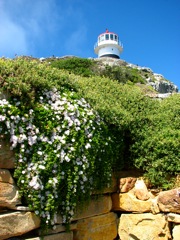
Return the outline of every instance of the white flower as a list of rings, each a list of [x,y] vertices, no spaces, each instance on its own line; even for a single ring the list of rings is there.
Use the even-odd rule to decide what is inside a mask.
[[[65,132],[66,135],[69,135],[70,133],[69,129],[68,131],[67,129]]]
[[[19,132],[22,133],[25,131],[23,129],[20,125],[19,127]]]
[[[38,177],[36,176],[35,175],[29,183],[29,186],[32,187],[37,183],[37,181]]]
[[[49,181],[48,179],[48,183],[51,184],[54,182],[50,179]]]
[[[12,147],[15,148],[17,146],[18,138],[17,136],[13,135],[12,134],[10,141],[11,143],[12,141]]]
[[[56,185],[58,182],[57,178],[55,177],[53,177],[53,180]]]
[[[44,165],[43,165],[39,165],[39,169],[43,169],[44,171],[45,167]]]
[[[37,209],[35,212],[36,215],[39,215],[39,211]]]
[[[37,154],[41,156],[43,155],[43,152],[42,151],[38,151]]]
[[[5,120],[6,118],[6,116],[0,115],[0,120],[1,122]]]
[[[91,148],[91,146],[88,142],[85,146],[86,150],[87,149]]]
[[[65,158],[66,162],[70,162],[70,159],[66,154]]]
[[[28,143],[30,146],[34,145],[37,141],[37,136],[36,135],[34,136],[28,136]]]

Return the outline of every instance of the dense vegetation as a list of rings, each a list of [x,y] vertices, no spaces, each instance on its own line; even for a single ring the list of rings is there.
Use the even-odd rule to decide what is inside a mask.
[[[78,58],[72,57],[73,58],[57,59],[52,58],[50,59],[51,63],[51,66],[59,69],[63,69],[68,70],[69,73],[72,73],[86,77],[97,76],[103,76],[109,78],[113,80],[116,80],[122,83],[127,83],[128,81],[134,83],[143,83],[145,82],[138,69],[128,68],[124,66],[112,66],[106,65],[105,67],[101,68],[97,65],[95,61],[91,59]]]
[[[18,58],[14,60],[0,59],[0,87],[2,94],[0,102],[0,127],[1,133],[6,134],[11,142],[12,147],[16,152],[17,159],[15,175],[18,180],[18,184],[29,205],[43,219],[42,223],[51,225],[55,223],[55,213],[59,210],[64,217],[64,222],[68,223],[73,215],[77,202],[85,200],[94,189],[99,189],[109,182],[113,170],[138,168],[143,171],[153,186],[166,189],[173,186],[175,178],[180,173],[180,140],[180,94],[175,94],[164,100],[153,99],[145,96],[144,91],[135,84],[138,80],[142,83],[142,78],[137,71],[131,71],[123,66],[123,74],[117,74],[118,71],[122,73],[122,69],[116,69],[116,74],[111,78],[113,70],[106,66],[110,75],[97,71],[95,63],[85,59],[72,59],[68,62],[52,61],[52,63],[23,58]],[[125,77],[132,75],[126,82]],[[3,93],[7,99],[3,99]]]

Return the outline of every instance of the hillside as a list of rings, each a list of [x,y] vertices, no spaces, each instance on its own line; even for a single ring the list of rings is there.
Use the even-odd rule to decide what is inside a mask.
[[[90,76],[94,75],[105,76],[123,83],[127,83],[128,81],[139,84],[143,84],[148,86],[152,86],[152,87],[156,92],[164,94],[165,93],[169,93],[178,92],[178,87],[170,81],[164,78],[163,74],[154,73],[151,69],[147,67],[143,67],[129,63],[125,62],[124,60],[107,57],[92,59],[82,59],[72,56],[64,56],[66,57],[57,58],[39,59],[42,61],[47,61],[52,63],[53,61],[53,66],[64,69],[70,70],[75,73],[80,73],[81,75],[86,76]],[[77,63],[79,61],[79,66]],[[75,60],[76,64],[74,65]],[[77,72],[75,69],[78,69]],[[84,66],[84,71],[83,69]]]
[[[177,177],[180,171],[180,140],[180,95],[176,93],[177,88],[169,82],[170,95],[161,101],[157,98],[148,97],[159,93],[146,83],[150,77],[152,82],[160,78],[147,68],[134,67],[120,60],[110,61],[110,59],[98,60],[74,58],[63,58],[35,59],[28,57],[21,57],[13,60],[9,59],[0,59],[0,130],[2,135],[6,135],[9,140],[11,147],[16,153],[16,169],[14,175],[17,179],[21,193],[27,200],[32,209],[43,215],[45,210],[50,212],[51,217],[59,208],[67,223],[73,214],[73,209],[79,201],[85,201],[92,191],[102,188],[109,182],[113,171],[130,169],[141,170],[152,186],[165,189],[175,186]],[[42,203],[39,199],[39,190],[44,197]],[[38,212],[42,207],[42,213]],[[163,77],[163,81],[167,82]]]

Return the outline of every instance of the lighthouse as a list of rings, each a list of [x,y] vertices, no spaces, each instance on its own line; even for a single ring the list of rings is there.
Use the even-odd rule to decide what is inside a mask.
[[[95,52],[98,56],[98,58],[105,57],[120,58],[120,53],[122,52],[123,48],[122,44],[121,43],[117,34],[113,32],[109,32],[108,28],[107,30],[106,28],[106,32],[103,33],[98,36],[98,39],[94,47],[94,50]]]

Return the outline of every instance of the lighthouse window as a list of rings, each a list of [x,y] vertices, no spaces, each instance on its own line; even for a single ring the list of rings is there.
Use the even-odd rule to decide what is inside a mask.
[[[108,39],[109,41],[109,34],[107,34],[105,36],[107,41]]]
[[[113,40],[113,34],[110,34],[110,39]]]
[[[100,37],[100,41],[104,41],[104,35],[101,35]]]
[[[115,41],[117,41],[117,35],[115,35]]]

